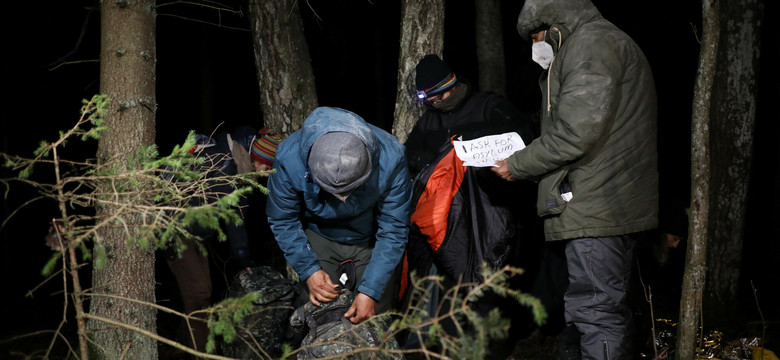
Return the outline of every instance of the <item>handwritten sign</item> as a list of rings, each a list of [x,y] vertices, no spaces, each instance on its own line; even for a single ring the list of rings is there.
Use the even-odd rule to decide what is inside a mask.
[[[511,154],[524,148],[525,144],[517,132],[510,132],[497,135],[490,135],[467,141],[462,141],[454,140],[453,143],[456,154],[464,163],[464,166],[485,167],[495,166],[496,161],[508,158]]]

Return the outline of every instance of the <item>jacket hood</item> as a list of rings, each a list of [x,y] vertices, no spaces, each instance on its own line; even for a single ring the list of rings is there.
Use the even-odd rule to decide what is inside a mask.
[[[552,29],[557,29],[560,33],[562,39],[566,39],[568,35],[576,31],[581,24],[602,18],[600,13],[590,0],[526,0],[518,18],[517,26],[517,30],[520,36],[526,41],[530,41],[530,35],[532,31],[543,26],[548,26]],[[559,40],[558,36],[552,36],[550,40],[554,41],[553,46]]]
[[[305,165],[308,161],[309,152],[315,141],[321,136],[330,132],[346,132],[354,135],[363,142],[370,153],[374,163],[376,161],[378,148],[377,140],[368,123],[358,115],[350,111],[335,107],[317,107],[306,119],[301,130],[300,153]]]

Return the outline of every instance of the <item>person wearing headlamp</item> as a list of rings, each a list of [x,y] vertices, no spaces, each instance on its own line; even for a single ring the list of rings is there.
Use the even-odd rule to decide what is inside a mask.
[[[425,104],[426,110],[415,125],[405,144],[407,165],[414,184],[413,212],[405,264],[409,274],[415,272],[419,275],[442,275],[444,288],[454,286],[460,279],[466,282],[479,281],[483,263],[496,269],[508,263],[518,265],[519,259],[513,258],[509,250],[521,242],[526,249],[533,239],[530,233],[519,231],[532,227],[524,221],[535,220],[533,214],[525,215],[524,211],[532,210],[534,194],[528,194],[526,202],[516,200],[534,188],[522,183],[509,184],[497,178],[485,167],[449,166],[454,147],[448,144],[453,139],[472,140],[489,135],[517,132],[525,143],[530,143],[534,135],[532,121],[504,96],[489,91],[476,91],[464,78],[459,76],[438,55],[430,54],[423,57],[416,66],[416,98]],[[472,306],[478,313],[485,315],[501,303],[489,293]],[[417,339],[410,338],[404,346],[415,347]],[[429,315],[436,316],[436,309],[429,309]],[[403,298],[408,299],[409,292],[402,292]],[[451,178],[463,181],[438,181]],[[446,324],[445,331],[455,331]],[[429,231],[434,228],[446,230],[440,231]],[[463,231],[466,226],[473,231]]]
[[[529,117],[503,96],[492,92],[483,91],[477,92],[465,79],[458,77],[448,64],[435,54],[428,54],[419,61],[416,67],[416,99],[425,103],[426,111],[417,122],[405,143],[407,160],[412,179],[427,164],[434,160],[440,148],[456,135],[464,140],[471,140],[482,136],[517,131],[528,144],[534,137],[533,125]]]

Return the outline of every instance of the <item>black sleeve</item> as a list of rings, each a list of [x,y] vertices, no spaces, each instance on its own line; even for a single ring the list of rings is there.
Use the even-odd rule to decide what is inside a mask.
[[[441,147],[448,143],[447,130],[439,127],[425,127],[430,124],[424,115],[417,123],[404,145],[408,168],[411,179],[415,178],[419,172],[435,159],[439,153]]]
[[[237,168],[235,162],[229,157],[229,150],[226,146],[220,147],[222,143],[218,142],[216,146],[208,153],[204,164],[209,165],[211,170],[206,176],[210,178],[209,183],[209,189],[210,195],[207,201],[213,203],[222,197],[235,191],[238,188],[231,182],[218,179],[223,176],[233,176],[237,175]],[[248,211],[249,199],[245,195],[239,199],[239,205],[233,208],[242,219],[241,225],[236,225],[231,222],[222,221],[222,227],[230,245],[231,253],[235,254],[237,250],[248,249],[249,245],[246,227],[243,221],[246,218],[244,212]]]
[[[424,163],[422,153],[423,155],[425,144],[425,140],[417,126],[415,126],[404,144],[405,148],[405,155],[410,176],[413,180],[425,164]]]

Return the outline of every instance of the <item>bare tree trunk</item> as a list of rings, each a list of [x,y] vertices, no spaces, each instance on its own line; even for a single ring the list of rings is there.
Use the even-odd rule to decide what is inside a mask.
[[[111,104],[104,118],[107,130],[102,133],[98,146],[98,161],[104,165],[115,157],[123,164],[129,163],[126,155],[141,147],[153,144],[155,139],[155,113],[156,109],[155,82],[156,49],[155,36],[156,5],[154,0],[143,0],[133,1],[102,1],[101,10],[100,91],[111,99]],[[133,302],[99,296],[105,294],[155,303],[155,292],[154,251],[140,248],[137,244],[126,242],[127,235],[122,224],[116,221],[100,230],[94,258],[100,258],[99,249],[105,249],[105,263],[103,267],[95,266],[93,270],[93,294],[90,311],[91,318],[105,318],[156,333],[156,313],[153,308]],[[96,320],[90,320],[89,325],[93,342],[92,357],[102,359],[157,359],[157,343],[152,339],[133,331],[118,328]],[[111,206],[98,209],[99,218],[106,219],[122,210]],[[141,220],[134,218],[120,218],[133,234],[132,224],[136,224]],[[127,184],[114,184],[121,187]]]
[[[402,4],[402,13],[399,60],[398,87],[394,117],[393,133],[403,144],[417,121],[424,111],[424,107],[416,98],[415,75],[415,67],[418,61],[427,54],[437,54],[441,56],[443,52],[444,36],[444,0],[404,0]]]
[[[712,113],[712,157],[710,234],[708,248],[707,284],[703,305],[705,322],[716,328],[726,328],[734,319],[739,283],[749,182],[752,164],[756,108],[760,39],[759,27],[763,19],[763,3],[758,0],[731,0],[720,2],[720,26],[723,30],[720,41],[716,71],[718,75],[713,86]]]
[[[478,85],[480,90],[485,91],[491,91],[503,95],[506,93],[506,72],[504,54],[503,32],[500,0],[475,0],[476,18],[476,47],[478,63]]]
[[[692,173],[691,208],[686,265],[684,271],[680,309],[680,317],[677,342],[677,358],[686,359],[693,359],[695,354],[697,330],[702,309],[702,296],[705,284],[707,244],[709,224],[710,194],[710,117],[712,89],[714,81],[720,29],[718,19],[718,0],[702,0],[702,19],[703,25],[702,40],[693,101],[691,169]]]
[[[312,67],[307,44],[304,37],[303,26],[298,5],[300,1],[290,0],[249,0],[250,25],[253,35],[253,39],[264,124],[272,128],[285,138],[301,127],[305,119],[318,105],[318,101]]]

